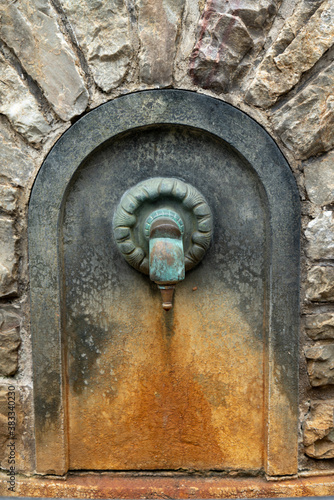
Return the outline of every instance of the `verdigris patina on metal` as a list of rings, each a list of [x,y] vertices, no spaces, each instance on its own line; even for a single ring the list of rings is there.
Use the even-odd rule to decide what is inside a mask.
[[[219,100],[187,91],[165,90],[141,92],[120,97],[93,110],[73,125],[54,146],[41,168],[33,188],[29,209],[29,250],[35,403],[37,472],[63,474],[70,470],[185,470],[216,471],[229,470],[277,475],[297,473],[298,397],[299,239],[300,221],[299,198],[294,178],[280,150],[264,129],[244,113]],[[186,279],[178,284],[173,309],[167,314],[161,310],[159,292],[144,275],[129,266],[120,253],[113,234],[112,219],[123,193],[150,178],[176,179],[192,186],[202,193],[212,211],[214,224],[212,243],[200,263],[188,271]],[[152,222],[149,231],[154,240],[155,229]],[[188,255],[188,246],[184,238],[184,252]]]
[[[184,272],[191,269],[201,261],[211,241],[213,224],[211,211],[203,195],[194,187],[176,178],[149,178],[130,189],[123,195],[115,213],[113,222],[114,228],[114,233],[118,247],[127,262],[136,269],[145,274],[149,274],[151,280],[157,283],[163,296],[163,308],[167,310],[171,309],[173,292],[176,283],[184,279]]]
[[[149,241],[149,261],[150,279],[156,283],[161,292],[162,298],[162,306],[164,310],[169,311],[172,307],[175,285],[185,278],[185,259],[184,257],[182,225],[177,222],[178,216],[172,213],[170,217],[156,217],[152,224],[149,224],[150,228]],[[157,212],[152,215],[156,216]]]

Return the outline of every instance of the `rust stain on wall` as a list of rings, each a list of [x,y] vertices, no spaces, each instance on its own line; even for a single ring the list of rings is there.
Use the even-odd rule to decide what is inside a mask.
[[[91,350],[89,356],[95,356],[94,367],[78,391],[72,383],[69,394],[70,422],[70,469],[188,469],[261,468],[263,460],[263,346],[254,336],[233,302],[231,291],[221,295],[199,289],[195,300],[192,292],[193,284],[189,282],[178,286],[173,313],[161,310],[159,291],[134,285],[125,303],[103,305],[103,309],[108,311],[110,329],[100,353]],[[80,368],[80,359],[70,358],[70,375]]]
[[[63,227],[64,258],[65,316],[64,342],[67,346],[70,469],[111,470],[238,470],[258,472],[264,465],[264,364],[265,350],[263,316],[265,308],[267,229],[263,193],[255,175],[232,150],[203,134],[177,129],[154,128],[123,137],[94,155],[79,171],[66,200]],[[112,234],[112,216],[124,190],[152,175],[158,175],[175,175],[184,172],[185,180],[193,185],[200,185],[214,214],[215,227],[212,245],[200,265],[187,273],[185,280],[177,285],[173,310],[167,313],[161,309],[160,293],[154,284],[127,264],[118,250]]]

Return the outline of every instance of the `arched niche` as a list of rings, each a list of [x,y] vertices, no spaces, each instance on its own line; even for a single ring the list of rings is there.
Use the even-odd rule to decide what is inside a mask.
[[[57,142],[42,165],[33,187],[29,207],[29,255],[34,383],[37,472],[63,474],[70,469],[128,469],[197,468],[205,470],[262,470],[271,475],[288,475],[297,473],[299,266],[300,211],[296,183],[284,156],[266,131],[245,113],[217,99],[182,90],[153,90],[122,96],[91,111],[72,126]],[[197,187],[207,198],[215,217],[214,240],[206,257],[177,290],[174,317],[168,321],[157,310],[159,300],[146,278],[130,267],[117,252],[111,229],[113,212],[123,192],[142,180],[157,176],[181,178]],[[145,359],[145,364],[164,356],[164,346],[157,355],[157,337],[138,345],[142,329],[154,336],[159,329],[166,337],[170,328],[173,332],[169,340],[174,357],[181,352],[182,373],[158,377],[165,369],[159,361],[154,367],[155,377],[146,378],[143,385],[158,384],[154,391],[147,388],[150,397],[170,383],[176,409],[167,413],[172,420],[177,413],[183,422],[188,420],[190,403],[184,403],[190,387],[197,402],[187,426],[204,437],[208,447],[182,438],[182,458],[177,458],[180,447],[178,437],[171,445],[172,452],[153,461],[151,448],[141,455],[147,441],[165,446],[160,440],[159,423],[150,423],[138,433],[143,435],[154,427],[156,434],[145,438],[130,461],[117,457],[123,441],[132,439],[131,419],[115,432],[111,429],[124,410],[114,395],[103,396],[112,381],[104,371],[109,362],[117,367],[117,374],[124,382],[116,390],[129,397],[127,408],[142,398],[140,373],[144,370],[136,361],[130,374],[135,387],[133,393],[125,374],[138,352],[153,351]],[[97,449],[107,442],[113,453],[91,462],[79,459],[93,454],[89,442],[96,439]],[[153,408],[159,421],[161,405],[146,398],[144,410],[132,410],[139,422]],[[98,434],[107,432],[99,442],[94,433],[94,404],[97,416],[106,407],[108,412],[97,420]],[[123,340],[129,354],[124,363],[118,362],[117,353]],[[165,440],[172,441],[179,424],[177,418]],[[199,445],[201,459],[193,460],[191,448]],[[187,363],[188,349],[193,349],[195,361]],[[254,445],[254,456],[243,458]],[[204,346],[199,355],[193,344]],[[124,436],[118,446],[116,434]],[[92,262],[99,268],[97,279]],[[126,340],[120,338],[125,327]],[[88,347],[91,338],[95,349]],[[180,383],[186,377],[186,388]],[[247,423],[248,403],[250,419]]]

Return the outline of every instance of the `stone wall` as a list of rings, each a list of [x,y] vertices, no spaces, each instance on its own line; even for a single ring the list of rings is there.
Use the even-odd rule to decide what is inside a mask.
[[[4,393],[10,383],[18,388],[18,469],[27,472],[34,470],[31,347],[29,328],[29,294],[27,240],[27,206],[31,188],[39,168],[51,147],[64,131],[83,114],[102,103],[126,93],[152,88],[180,88],[208,94],[233,104],[257,120],[274,138],[289,161],[299,187],[302,204],[302,303],[300,394],[300,471],[334,470],[334,219],[334,46],[334,4],[331,0],[97,0],[0,0],[0,126],[1,144],[0,181],[0,381],[0,443],[5,446],[7,437],[7,412]],[[1,467],[6,468],[5,457],[0,457]]]

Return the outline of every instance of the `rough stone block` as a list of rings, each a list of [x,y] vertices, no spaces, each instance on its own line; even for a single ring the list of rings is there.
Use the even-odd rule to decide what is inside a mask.
[[[306,164],[304,169],[305,177],[305,185],[308,196],[311,202],[317,205],[322,206],[334,203],[334,152],[330,152],[322,157],[312,160]]]
[[[136,4],[138,15],[138,27],[140,43],[139,62],[139,70],[141,81],[148,84],[156,84],[162,86],[171,85],[173,81],[174,60],[176,51],[176,40],[181,28],[181,23],[185,0],[136,0]]]
[[[277,111],[272,117],[272,123],[275,130],[278,135],[287,148],[294,152],[296,157],[302,159],[306,159],[314,155],[328,151],[334,146],[334,99],[333,95],[334,79],[334,62],[329,67],[321,72],[302,90]]]
[[[0,375],[6,377],[13,376],[17,372],[18,366],[18,349],[20,345],[19,328],[17,328],[4,332],[0,331]]]
[[[0,179],[11,182],[17,185],[25,186],[30,178],[34,169],[34,161],[31,155],[28,147],[23,141],[18,139],[10,128],[5,118],[0,115],[0,154],[1,158],[0,167]]]
[[[310,380],[311,385],[315,387],[320,386],[324,386],[330,384],[334,384],[334,344],[325,344],[323,345],[317,345],[306,349],[305,354],[307,361],[307,368]]]
[[[322,211],[318,216],[309,223],[305,231],[305,235],[307,240],[307,245],[306,250],[308,257],[314,260],[327,259],[333,259],[334,253],[334,215],[332,211]]]
[[[0,296],[16,295],[17,291],[17,273],[18,255],[16,249],[16,244],[17,238],[13,220],[6,217],[0,217],[0,246],[1,250],[0,257]]]
[[[321,4],[317,10],[309,20],[307,24],[301,29],[293,41],[283,53],[275,57],[275,62],[278,68],[282,72],[289,72],[289,78],[291,86],[298,82],[300,75],[312,67],[320,58],[334,43],[334,5],[332,0],[326,0]]]
[[[245,55],[253,45],[253,40],[245,25],[241,19],[233,15],[222,13],[217,10],[215,11],[209,3],[210,7],[205,12],[200,24],[200,33],[199,38],[192,55],[190,71],[195,83],[205,88],[212,88],[226,93],[233,78],[234,73]]]
[[[60,118],[66,121],[83,112],[88,104],[88,93],[79,69],[78,62],[72,48],[68,43],[59,27],[56,13],[48,0],[39,0],[32,2],[28,0],[22,0],[18,2],[9,2],[5,0],[0,0],[1,23],[0,28],[0,36],[17,55],[26,71],[39,84],[48,100]]]
[[[307,315],[305,318],[305,327],[307,335],[312,339],[315,340],[334,339],[334,314],[330,313],[322,313],[318,314]]]
[[[292,30],[294,26],[294,17],[288,20],[284,32],[289,28],[292,33],[292,41],[285,47],[282,39],[276,42],[260,65],[257,71],[256,76],[249,88],[246,97],[247,101],[259,106],[267,107],[275,103],[278,97],[290,90],[300,79],[302,74],[311,68],[332,45],[334,42],[334,6],[332,0],[327,0],[321,4],[305,25],[297,32]],[[279,54],[279,49],[284,50]]]
[[[20,337],[19,333],[20,329],[20,317],[12,310],[7,309],[0,309],[0,375],[6,377],[14,375],[16,373],[18,366],[18,349],[20,345]]]
[[[334,400],[330,400],[326,401],[312,401],[310,412],[304,424],[304,439],[305,453],[312,458],[325,459],[334,458]]]
[[[108,2],[80,0],[62,0],[62,6],[72,27],[80,47],[84,54],[92,72],[96,83],[103,90],[108,92],[119,85],[126,75],[130,67],[132,51],[129,28],[129,16],[126,4],[123,0],[109,0]]]
[[[190,72],[195,82],[205,88],[214,88],[218,91],[227,91],[232,84],[243,78],[252,65],[257,53],[262,49],[265,35],[271,24],[277,11],[277,7],[280,2],[275,0],[260,0],[256,2],[249,0],[233,0],[227,1],[213,0],[207,3],[199,27],[197,38],[197,42],[192,55],[190,67]]]
[[[311,301],[318,302],[327,302],[325,301],[334,302],[334,267],[328,266],[314,266],[309,270],[307,275],[306,294],[306,298]]]
[[[8,184],[0,184],[0,209],[3,211],[10,213],[14,212],[16,208],[17,204],[18,192],[18,188],[16,188]]]
[[[29,142],[38,143],[50,132],[51,127],[47,119],[43,116],[38,103],[18,74],[5,60],[0,54],[0,112],[7,116],[14,128],[26,138]]]
[[[276,101],[277,97],[275,92],[276,86],[276,80],[278,85],[280,84],[280,73],[274,61],[275,57],[283,52],[291,43],[297,34],[308,22],[310,18],[321,4],[324,0],[317,0],[310,2],[307,0],[301,0],[296,6],[291,15],[288,16],[282,28],[278,32],[277,36],[257,69],[255,77],[249,85],[245,98],[247,102],[265,108],[269,107]]]
[[[252,0],[230,0],[227,3],[227,12],[240,18],[247,27],[251,27],[256,29],[263,30],[272,20],[277,11],[277,4],[280,3],[273,0],[258,0],[255,2]]]
[[[177,53],[175,63],[175,68],[174,75],[175,81],[179,82],[188,74],[189,68],[189,62],[196,40],[197,28],[203,8],[203,4],[202,0],[185,0],[185,5],[182,22],[182,28],[180,34],[180,41],[178,45]]]

